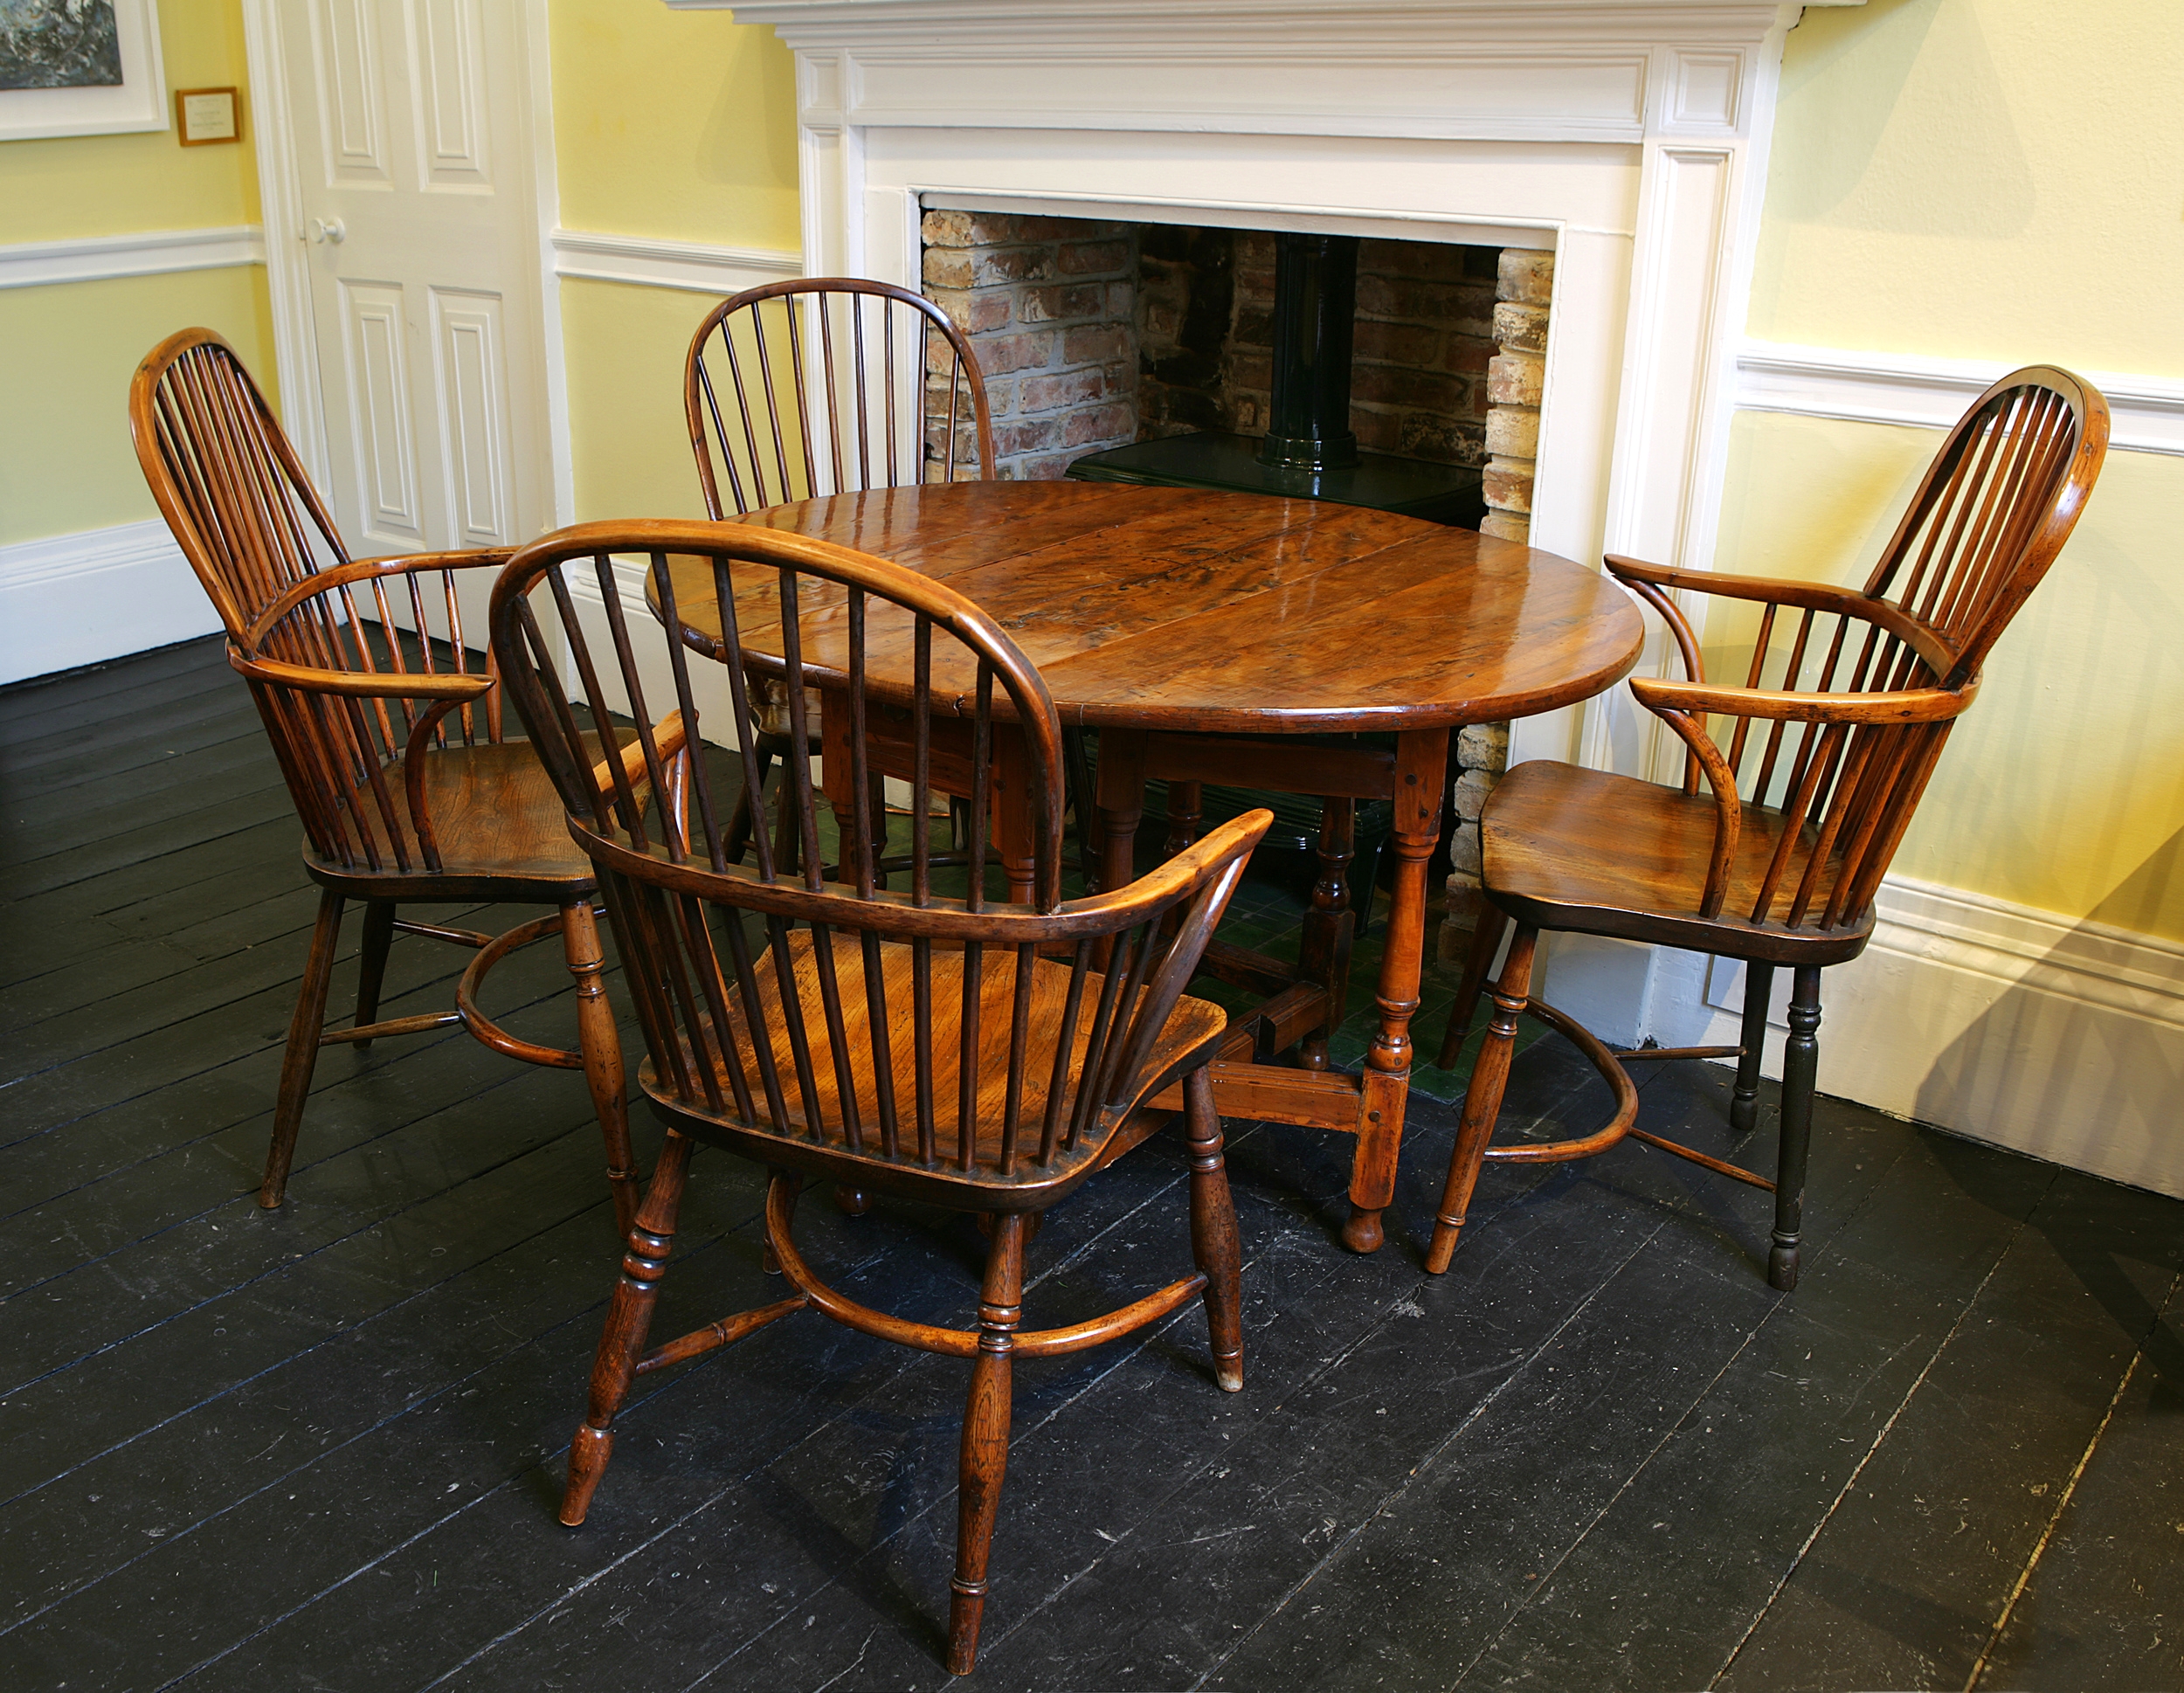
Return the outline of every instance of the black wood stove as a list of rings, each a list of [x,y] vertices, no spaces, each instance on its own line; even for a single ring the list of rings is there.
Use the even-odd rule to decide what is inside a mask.
[[[1349,425],[1358,238],[1286,233],[1278,235],[1269,430],[1262,440],[1221,432],[1202,432],[1137,443],[1080,458],[1066,472],[1070,479],[1226,490],[1324,500],[1476,529],[1485,514],[1478,469],[1361,453]]]

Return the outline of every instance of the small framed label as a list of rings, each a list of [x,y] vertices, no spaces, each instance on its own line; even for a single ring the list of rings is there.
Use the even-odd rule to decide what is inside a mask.
[[[240,139],[238,88],[227,87],[176,90],[175,96],[180,144],[184,147],[237,142]]]

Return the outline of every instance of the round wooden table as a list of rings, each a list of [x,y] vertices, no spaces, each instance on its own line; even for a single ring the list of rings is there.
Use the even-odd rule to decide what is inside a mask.
[[[1263,1011],[1237,1023],[1213,1075],[1224,1116],[1304,1123],[1357,1136],[1345,1241],[1358,1251],[1379,1246],[1400,1149],[1424,941],[1427,865],[1441,824],[1450,729],[1548,711],[1602,692],[1634,667],[1642,644],[1641,619],[1622,591],[1596,571],[1523,545],[1366,508],[1245,494],[1076,482],[972,482],[839,494],[757,511],[738,521],[824,539],[888,558],[946,582],[994,617],[1040,671],[1064,723],[1098,727],[1103,874],[1128,881],[1146,778],[1273,789],[1335,800],[1300,961],[1294,966],[1224,946],[1208,950],[1210,973],[1271,994]],[[1393,799],[1396,881],[1376,995],[1380,1023],[1360,1077],[1327,1069],[1324,1038],[1343,1006],[1351,919],[1342,881],[1349,801]],[[693,644],[713,647],[720,636],[710,577],[677,569],[677,595]],[[1029,877],[1026,831],[997,814],[995,838],[1014,882]],[[767,653],[779,624],[757,603],[738,612],[745,650]],[[1394,747],[1292,739],[1366,730],[1394,731]],[[1302,1043],[1299,1066],[1255,1062]],[[874,652],[872,681],[905,685]]]

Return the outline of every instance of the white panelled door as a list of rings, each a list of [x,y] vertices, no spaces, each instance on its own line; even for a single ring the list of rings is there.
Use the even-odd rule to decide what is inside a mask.
[[[293,124],[300,242],[308,244],[308,301],[332,504],[355,556],[521,544],[550,527],[553,508],[526,8],[504,0],[275,0],[280,70]],[[483,646],[491,573],[480,571],[467,586],[463,609],[467,644]]]

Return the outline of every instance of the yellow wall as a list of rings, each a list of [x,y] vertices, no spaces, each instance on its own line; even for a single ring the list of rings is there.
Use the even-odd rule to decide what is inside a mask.
[[[736,24],[725,12],[675,12],[653,0],[551,0],[551,35],[556,164],[563,227],[737,247],[795,251],[800,245],[792,59],[771,29]],[[703,515],[681,413],[681,365],[690,334],[714,299],[699,294],[570,279],[561,288],[577,517]]]
[[[1811,10],[1789,37],[1748,331],[1765,341],[2184,377],[2184,316],[2175,307],[2184,245],[2184,12],[2171,0],[1872,0],[1862,10]],[[2063,914],[2184,939],[2184,459],[2114,451],[2073,541],[1989,660],[1984,693],[1955,735],[1894,868],[1904,874]],[[1735,423],[1717,564],[1724,570],[1861,580],[1941,437],[1934,432],[1747,412]],[[1709,645],[1731,642],[1732,625],[1717,622]]]
[[[142,354],[172,329],[204,323],[229,336],[269,390],[274,388],[266,280],[260,266],[0,291],[0,345],[8,349],[10,404],[0,407],[0,544],[138,521],[156,515],[127,439],[126,408],[128,377]],[[181,149],[172,130],[0,142],[0,244],[257,223],[259,217],[240,9],[238,0],[160,0],[160,31],[168,88],[233,85],[244,90],[245,138],[239,145]]]

